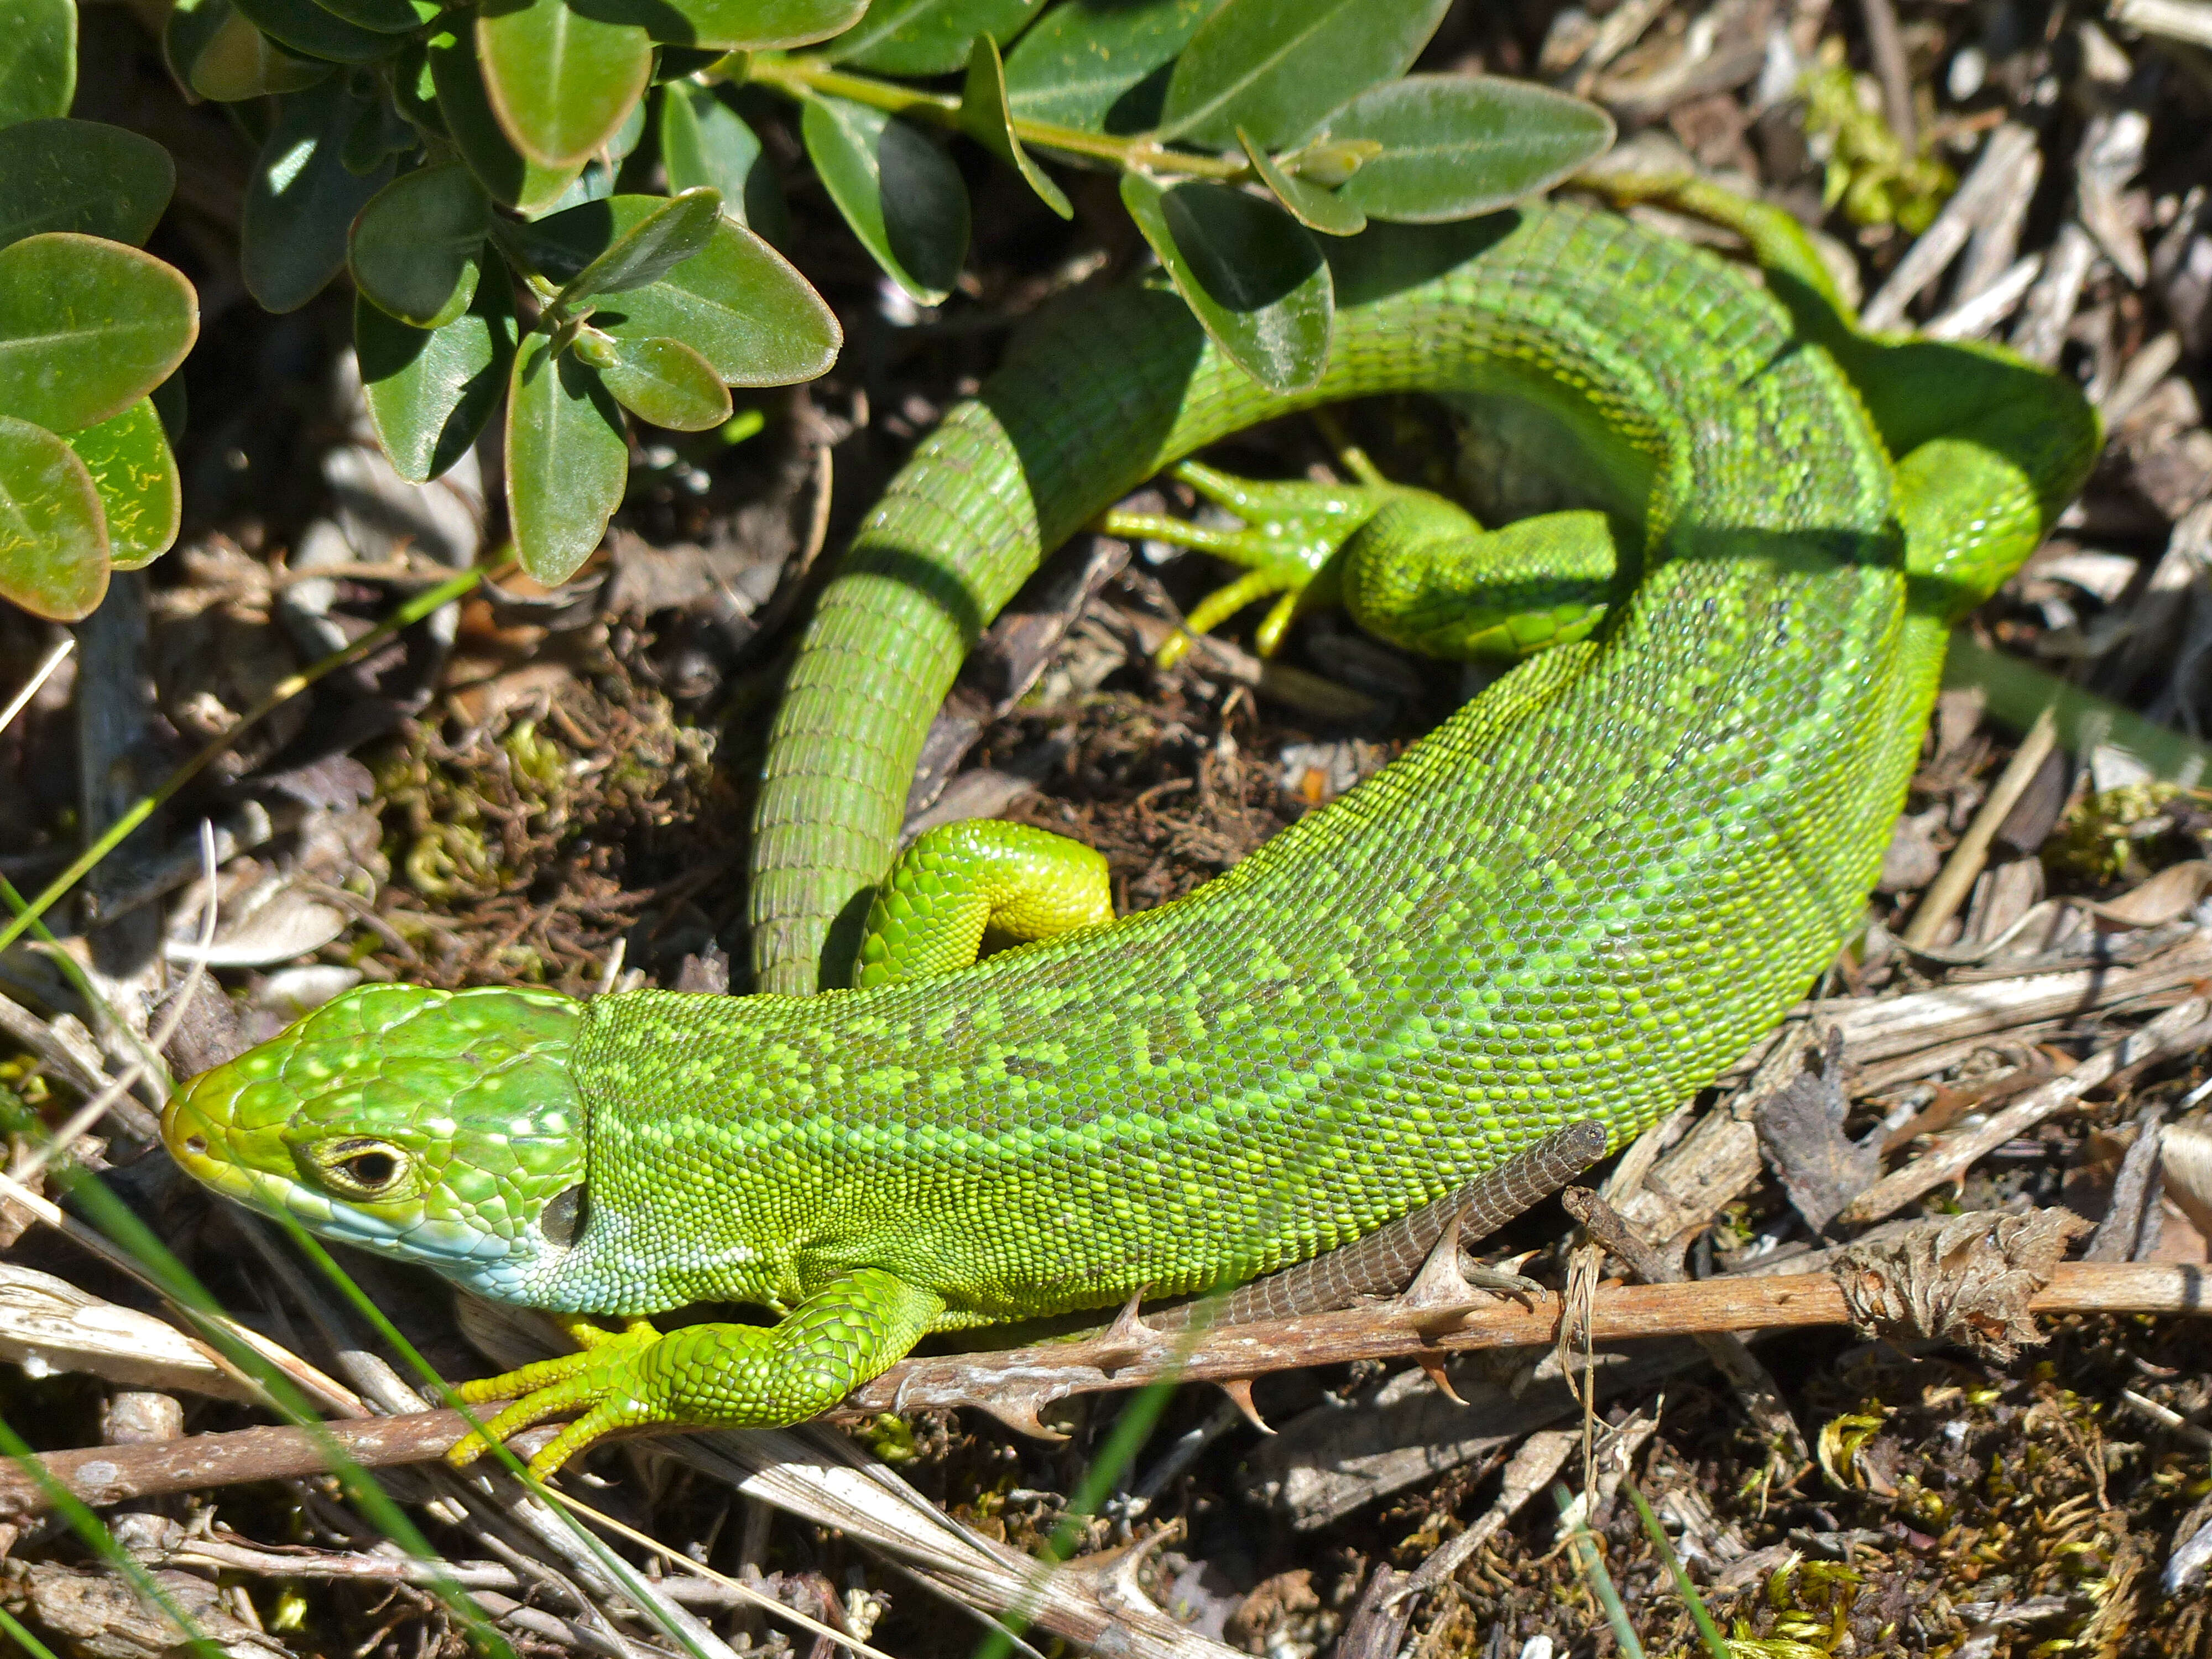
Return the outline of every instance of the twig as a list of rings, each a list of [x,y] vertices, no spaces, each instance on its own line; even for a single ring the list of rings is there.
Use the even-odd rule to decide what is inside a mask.
[[[0,732],[6,730],[70,653],[76,645],[74,636],[67,636],[55,646],[15,695],[0,712]]]
[[[2212,1450],[2212,1433],[2165,1406],[2132,1389],[2122,1389],[2121,1395],[2123,1401],[2138,1413],[2203,1449]]]
[[[1905,253],[1888,277],[1862,309],[1863,325],[1879,332],[1903,326],[1910,304],[1940,276],[1978,228],[1988,222],[2019,189],[2023,168],[2038,164],[2038,140],[2033,131],[2021,125],[2001,126],[1985,143],[1977,163],[1940,214]]]
[[[2124,1069],[2199,1046],[2212,1037],[2212,1022],[2207,1022],[2208,1000],[2198,996],[2177,1005],[2124,1039],[2093,1054],[2072,1073],[2045,1084],[1992,1115],[1979,1127],[1954,1135],[1929,1155],[1902,1167],[1859,1194],[1837,1217],[1840,1224],[1856,1228],[1882,1219],[1923,1194],[1957,1177],[1985,1154],[2075,1102]]]
[[[2054,710],[2047,706],[2036,720],[1938,876],[1928,890],[1903,937],[1904,945],[1914,949],[1934,945],[1938,933],[1965,899],[1986,862],[1989,847],[2012,809],[2029,787],[2057,742],[2057,720]]]
[[[1503,1473],[1499,1494],[1489,1510],[1463,1533],[1446,1541],[1394,1590],[1392,1602],[1406,1602],[1447,1581],[1522,1510],[1534,1494],[1553,1481],[1582,1437],[1580,1430],[1543,1430],[1531,1435],[1515,1453]]]
[[[1869,53],[1882,92],[1885,118],[1903,149],[1910,153],[1917,142],[1917,120],[1912,101],[1910,70],[1892,0],[1860,0]]]
[[[1080,1344],[907,1361],[854,1394],[835,1415],[869,1419],[901,1403],[906,1410],[958,1405],[1005,1412],[1007,1397],[1050,1401],[1074,1394],[1133,1389],[1161,1380],[1221,1381],[1304,1366],[1501,1347],[1547,1347],[1554,1338],[1559,1304],[1547,1297],[1532,1310],[1483,1297],[1459,1311],[1384,1306],[1212,1331],[1177,1363],[1170,1345],[1109,1370]],[[323,1453],[306,1429],[268,1427],[136,1446],[94,1448],[41,1455],[40,1463],[87,1502],[98,1506],[165,1492],[324,1473]],[[1603,1289],[1589,1312],[1590,1337],[1604,1343],[1704,1332],[1785,1329],[1848,1323],[1844,1297],[1827,1273],[1802,1273]],[[2177,1263],[2065,1264],[2028,1305],[2037,1314],[2097,1313],[2184,1314],[2212,1310],[2212,1268]],[[364,1468],[425,1462],[441,1457],[467,1425],[459,1412],[447,1411],[326,1424],[324,1431]],[[44,1512],[47,1502],[36,1481],[21,1469],[0,1471],[0,1516],[17,1518]],[[516,1441],[518,1452],[542,1442],[550,1425],[542,1425]],[[1435,1328],[1449,1312],[1453,1328]]]
[[[1811,1450],[1772,1376],[1737,1333],[1703,1333],[1697,1340],[1734,1390],[1758,1429],[1771,1439],[1784,1443],[1801,1464],[1811,1462]],[[1627,1265],[1647,1285],[1684,1282],[1686,1270],[1649,1242],[1634,1225],[1597,1194],[1571,1187],[1562,1196],[1563,1206],[1596,1242]]]
[[[94,1095],[58,1130],[47,1137],[12,1174],[15,1179],[27,1183],[55,1158],[67,1151],[150,1072],[146,1060],[136,1060]],[[200,825],[200,839],[206,879],[206,896],[202,908],[198,953],[167,1013],[145,1046],[157,1056],[174,1036],[206,972],[205,956],[213,939],[218,919],[214,836],[211,823],[203,817]],[[167,1078],[157,1080],[157,1087],[167,1089]]]
[[[191,1535],[148,1556],[148,1565],[250,1573],[270,1577],[428,1584],[435,1577],[430,1565],[405,1556],[377,1553],[262,1548],[218,1535]],[[659,1580],[656,1587],[672,1600],[685,1606],[718,1609],[753,1604],[743,1589],[706,1577],[672,1576]],[[514,1567],[494,1561],[447,1562],[444,1571],[465,1589],[484,1589],[524,1594],[534,1587]]]

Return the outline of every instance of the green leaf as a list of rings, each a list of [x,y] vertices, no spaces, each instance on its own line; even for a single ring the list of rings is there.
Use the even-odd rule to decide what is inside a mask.
[[[118,243],[71,233],[45,233],[0,248],[0,410],[60,433],[88,428],[121,413],[169,376],[189,350],[198,333],[197,295],[180,273],[155,258]]]
[[[181,524],[181,489],[178,468],[153,400],[148,397],[107,421],[65,439],[84,465],[100,498],[108,537],[111,567],[120,570],[140,568],[169,549],[175,540]]]
[[[366,176],[390,160],[396,164],[404,161],[410,167],[416,164],[422,153],[422,137],[389,99],[379,97],[349,133],[342,156],[342,163],[358,176]],[[357,77],[356,85],[367,84]]]
[[[507,497],[518,556],[526,573],[543,584],[555,586],[576,572],[599,545],[611,514],[621,503],[627,480],[628,450],[621,413],[595,371],[568,352],[555,357],[549,337],[534,333],[525,340],[514,361],[509,394],[506,441]]]
[[[1425,223],[1474,216],[1551,187],[1606,150],[1614,136],[1612,118],[1593,104],[1528,82],[1487,76],[1423,75],[1371,88],[1329,119],[1329,140],[1366,139],[1382,143],[1383,152],[1364,163],[1339,190],[1339,198],[1379,219]]]
[[[450,132],[439,106],[425,39],[419,37],[410,41],[389,69],[392,112],[400,118],[418,127],[427,135],[449,138]]]
[[[602,336],[611,353],[600,372],[606,388],[627,410],[654,426],[681,431],[700,431],[720,426],[730,417],[732,406],[729,391],[704,357],[681,342],[663,337],[634,341]]]
[[[426,50],[439,107],[461,158],[494,199],[526,215],[543,214],[559,202],[583,169],[581,161],[562,167],[546,167],[528,159],[510,143],[489,103],[477,58],[475,30],[464,28],[458,33],[441,32],[430,37]]]
[[[867,9],[866,0],[639,0],[630,9],[656,40],[678,46],[713,48],[719,51],[787,49],[827,40],[846,30]]]
[[[435,19],[441,9],[434,0],[316,0],[318,3],[343,20],[379,33],[407,34]]]
[[[755,234],[720,217],[706,247],[659,281],[595,302],[592,326],[623,340],[677,337],[699,352],[729,386],[787,385],[820,374],[833,362],[842,339],[834,313],[792,265]],[[626,194],[566,210],[531,225],[510,228],[509,237],[523,264],[556,283],[570,281],[631,227],[663,204],[660,198]]]
[[[71,622],[89,615],[104,596],[110,579],[108,539],[97,491],[84,465],[64,440],[27,421],[0,415],[0,597],[50,620]]]
[[[617,234],[607,247],[563,287],[558,301],[569,308],[596,295],[622,292],[655,283],[705,249],[720,222],[721,197],[713,187],[699,186],[659,203]]]
[[[1023,36],[1005,63],[1010,109],[1016,117],[1087,131],[1125,134],[1147,131],[1157,124],[1168,76],[1166,71],[1217,0],[1064,0]]]
[[[651,77],[652,45],[642,27],[605,22],[574,9],[567,0],[488,0],[477,18],[476,32],[485,89],[505,135],[524,155],[548,168],[580,166],[617,134],[641,99]]]
[[[248,290],[264,308],[279,313],[296,309],[314,296],[345,265],[349,228],[356,215],[392,175],[389,159],[364,178],[343,166],[344,143],[360,119],[375,115],[374,107],[342,87],[289,95],[282,100],[276,122],[262,146],[248,185],[241,230],[241,273]]]
[[[174,167],[164,146],[133,132],[101,123],[65,119],[40,119],[0,129],[0,179],[7,179],[7,191],[0,196],[0,246],[44,231],[75,230],[136,246],[143,244],[164,211],[173,187]]]
[[[76,7],[73,0],[0,0],[0,127],[18,122],[66,116],[73,101],[76,68]]]
[[[169,14],[163,35],[163,52],[176,78],[201,96],[217,102],[243,102],[315,85],[335,71],[331,63],[297,56],[277,45],[239,13],[228,0],[179,0]]]
[[[787,220],[773,168],[757,137],[738,112],[719,96],[715,88],[689,82],[675,82],[663,88],[659,112],[659,149],[671,189],[679,191],[708,185],[721,193],[723,214],[766,234]]]
[[[1313,182],[1288,174],[1240,128],[1238,137],[1249,161],[1279,202],[1307,228],[1336,236],[1352,236],[1366,228],[1365,213]]]
[[[351,229],[348,262],[359,293],[398,320],[424,330],[435,330],[457,319],[467,307],[477,286],[481,255],[491,212],[488,198],[466,167],[457,162],[447,162],[402,175],[386,186],[362,208]]]
[[[808,97],[800,122],[805,147],[830,197],[859,240],[884,270],[920,303],[935,305],[948,295],[964,261],[969,234],[969,210],[965,186],[951,161],[912,124],[847,100]]]
[[[1194,314],[1226,355],[1261,384],[1281,394],[1314,385],[1326,366],[1334,312],[1330,271],[1312,239],[1280,207],[1231,187],[1194,180],[1164,188],[1140,173],[1125,173],[1120,188],[1124,204]]]
[[[380,441],[399,475],[416,483],[428,483],[456,463],[481,434],[506,386],[515,349],[516,327],[506,267],[495,253],[486,251],[484,274],[468,312],[436,331],[422,331],[398,322],[363,299],[356,300],[355,343],[367,404]]]
[[[616,170],[635,151],[645,136],[647,119],[644,100],[641,96],[629,109],[613,135],[592,157],[592,162]]]
[[[348,64],[375,61],[398,52],[402,43],[392,36],[358,27],[310,0],[232,0],[237,9],[260,30],[283,46],[307,57]]]
[[[1395,78],[1412,64],[1442,20],[1450,0],[1228,0],[1198,28],[1170,73],[1158,136],[1223,149],[1234,145],[1240,125],[1270,150],[1298,142],[1329,113],[1370,87]]]
[[[1073,208],[1062,190],[1025,151],[1013,130],[1002,64],[997,46],[988,35],[978,35],[973,43],[958,114],[961,129],[1012,166],[1058,216],[1072,220]]]
[[[971,40],[985,33],[1001,45],[1012,39],[1032,15],[1040,0],[873,0],[860,23],[831,43],[827,57],[885,75],[933,76],[957,70],[968,61]]]

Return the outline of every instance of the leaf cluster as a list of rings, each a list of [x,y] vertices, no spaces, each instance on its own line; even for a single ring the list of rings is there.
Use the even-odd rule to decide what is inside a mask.
[[[0,202],[0,597],[58,621],[82,618],[104,597],[112,569],[139,568],[167,550],[179,533],[180,482],[157,398],[181,419],[181,399],[171,403],[167,385],[198,336],[198,295],[179,271],[142,251],[173,191],[174,167],[162,146],[112,125],[65,118],[75,88],[76,12],[70,0],[12,0],[11,55],[0,78],[0,175],[10,182]]]
[[[1072,217],[1063,167],[1118,173],[1121,202],[1195,316],[1235,362],[1276,392],[1312,385],[1325,365],[1335,300],[1325,241],[1360,235],[1370,222],[1434,222],[1484,213],[1562,179],[1610,142],[1611,123],[1595,107],[1539,87],[1475,76],[1409,74],[1450,0],[174,0],[162,41],[173,73],[196,96],[227,102],[259,145],[242,216],[240,266],[247,290],[272,312],[300,307],[345,270],[356,289],[355,339],[374,428],[398,471],[424,483],[457,462],[495,418],[503,421],[508,513],[524,568],[549,584],[572,575],[598,544],[629,479],[629,417],[678,431],[718,429],[732,418],[731,389],[788,385],[823,373],[842,343],[835,314],[780,251],[789,222],[764,127],[795,113],[796,138],[848,228],[890,280],[923,306],[949,296],[968,256],[972,207],[950,142],[968,140],[1016,170],[1052,212]],[[105,151],[55,137],[50,165],[144,214],[159,149],[120,133]],[[9,476],[49,506],[56,497],[11,427],[0,434]],[[0,15],[67,9],[67,0],[0,0]],[[158,434],[142,416],[128,434],[142,453]]]

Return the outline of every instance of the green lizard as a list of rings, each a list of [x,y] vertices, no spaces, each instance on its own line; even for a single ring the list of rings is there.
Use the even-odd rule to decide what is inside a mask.
[[[1208,1289],[1306,1260],[1391,1224],[1587,1113],[1619,1144],[1708,1081],[1802,993],[1858,922],[1916,757],[1950,626],[2016,568],[2082,479],[2100,441],[2095,416],[2065,382],[1992,349],[1862,337],[1788,222],[1694,185],[1625,183],[1743,230],[1765,280],[1595,208],[1531,206],[1433,235],[1349,244],[1328,373],[1310,393],[1270,396],[1221,359],[1173,296],[1143,288],[1080,301],[1045,325],[921,447],[872,515],[811,627],[777,723],[758,819],[756,916],[764,987],[810,990],[835,920],[872,903],[855,989],[811,998],[362,988],[189,1087],[164,1125],[184,1167],[223,1193],[514,1302],[628,1321],[619,1332],[571,1317],[582,1352],[468,1387],[473,1399],[517,1397],[490,1431],[580,1413],[535,1461],[542,1471],[621,1425],[777,1425],[816,1414],[936,1331]],[[1604,507],[1486,531],[1440,498],[1380,485],[1256,497],[1263,524],[1224,549],[1255,568],[1206,617],[1264,594],[1337,598],[1372,632],[1431,651],[1538,648],[1388,769],[1180,902],[1110,921],[1095,859],[1032,833],[958,828],[919,842],[879,892],[915,753],[966,644],[1048,550],[1162,465],[1251,422],[1332,400],[1400,390],[1523,398],[1584,441]],[[779,1322],[654,1330],[644,1316],[705,1299],[765,1304]],[[988,927],[1054,937],[961,967]]]

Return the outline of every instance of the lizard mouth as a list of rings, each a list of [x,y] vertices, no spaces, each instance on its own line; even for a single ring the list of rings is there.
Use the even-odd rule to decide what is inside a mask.
[[[161,1126],[163,1139],[177,1164],[193,1177],[226,1196],[257,1204],[255,1172],[215,1154],[216,1146],[229,1139],[228,1127],[209,1114],[197,1098],[198,1090],[188,1087],[173,1095],[165,1111]]]

